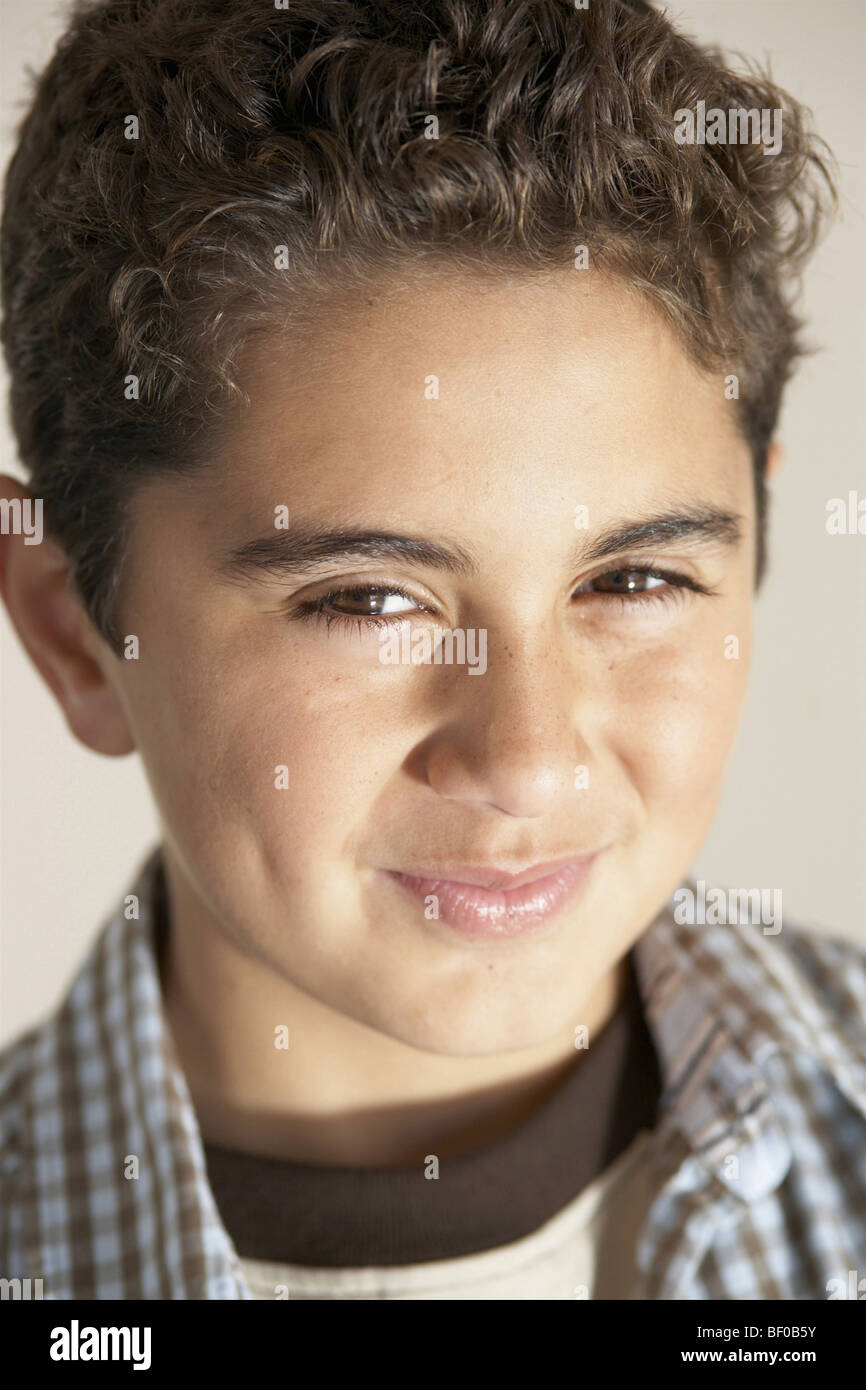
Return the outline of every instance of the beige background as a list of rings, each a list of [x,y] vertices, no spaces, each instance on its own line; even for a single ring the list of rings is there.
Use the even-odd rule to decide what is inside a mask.
[[[716,824],[692,871],[717,886],[782,888],[785,918],[866,942],[866,646],[866,537],[826,534],[826,501],[854,490],[866,497],[866,373],[864,369],[864,173],[866,2],[857,0],[682,0],[668,7],[671,17],[693,36],[770,62],[774,77],[810,107],[842,166],[842,217],[814,259],[804,295],[812,337],[824,350],[801,368],[791,387],[779,429],[786,460],[774,483],[768,578],[757,608],[756,654],[749,702]],[[95,933],[158,834],[146,783],[136,758],[106,759],[75,743],[45,686],[31,668],[3,611],[0,624],[0,1044],[54,1005]],[[3,0],[0,56],[0,159],[5,170],[25,83],[25,65],[42,68],[63,25],[65,5],[37,0]],[[20,472],[5,415],[6,379],[3,373],[0,427],[0,471]]]

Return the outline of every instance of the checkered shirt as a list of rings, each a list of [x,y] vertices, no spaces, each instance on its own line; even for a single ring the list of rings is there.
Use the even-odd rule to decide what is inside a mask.
[[[847,1288],[866,1276],[866,947],[789,925],[771,936],[758,925],[685,926],[675,920],[672,897],[633,947],[638,983],[664,1082],[646,1162],[653,1166],[653,1196],[639,1236],[631,1297],[639,1300],[826,1299],[835,1279]],[[41,1278],[46,1299],[252,1299],[232,1241],[223,1225],[207,1180],[202,1137],[163,1012],[154,935],[154,875],[164,873],[159,846],[141,866],[131,890],[139,899],[139,916],[129,920],[122,904],[101,931],[59,1009],[0,1052],[0,1278]]]

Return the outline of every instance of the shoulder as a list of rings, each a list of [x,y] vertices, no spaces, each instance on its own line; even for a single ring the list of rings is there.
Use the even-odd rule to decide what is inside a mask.
[[[20,1252],[16,1229],[19,1219],[23,1190],[32,1178],[27,1138],[42,1096],[51,1090],[50,1078],[45,1078],[40,1062],[50,1041],[53,1022],[49,1021],[32,1027],[4,1046],[0,1053],[0,1257],[10,1275],[17,1275]]]
[[[866,1063],[866,945],[825,931],[794,923],[785,923],[777,936],[766,936],[753,927],[735,927],[739,939],[755,963],[756,984],[762,984],[783,996],[786,1004],[796,1005],[795,1016],[806,1024],[812,1037],[819,1026],[848,1043],[854,1059]]]
[[[866,1047],[866,944],[821,931],[794,926],[789,929],[782,944],[802,980],[832,1011],[834,1016],[848,1028],[852,1037],[859,1040],[861,1048]]]
[[[666,917],[670,943],[689,975],[742,1032],[771,1049],[775,1044],[853,1068],[866,1093],[866,942],[846,938],[799,921],[789,921],[781,912],[761,914],[754,897],[750,905],[739,890],[709,890],[701,896],[693,883],[673,896]],[[711,892],[719,893],[713,914],[708,907]]]
[[[50,1021],[30,1028],[6,1044],[0,1051],[0,1154],[6,1153],[20,1131],[23,1107],[28,1104],[28,1099],[38,1067],[38,1058],[51,1025]],[[0,1164],[0,1180],[4,1169]]]

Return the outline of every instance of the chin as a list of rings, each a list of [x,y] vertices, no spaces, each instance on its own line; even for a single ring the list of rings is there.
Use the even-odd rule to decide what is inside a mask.
[[[389,1019],[377,1025],[377,1030],[409,1047],[428,1054],[465,1058],[490,1056],[531,1049],[551,1041],[568,1023],[551,1027],[550,1015],[534,1020],[523,1019],[518,1026],[508,1017],[486,1019],[483,1025],[479,1022],[478,1011],[473,1014],[470,1008],[468,1014],[447,1016],[428,1020],[405,1020]]]

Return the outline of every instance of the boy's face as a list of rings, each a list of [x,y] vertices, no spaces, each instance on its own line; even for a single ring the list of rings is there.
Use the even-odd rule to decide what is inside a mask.
[[[581,1008],[686,873],[710,825],[743,701],[749,663],[755,539],[751,463],[722,374],[702,377],[670,331],[634,294],[585,272],[565,271],[542,280],[430,278],[412,293],[355,303],[318,343],[317,371],[297,344],[258,340],[243,363],[252,403],[209,468],[193,479],[153,481],[138,494],[120,612],[123,633],[139,636],[139,660],[102,658],[143,758],[165,826],[170,870],[201,918],[321,1003],[406,1044],[441,1054],[476,1055],[529,1047],[581,1023]],[[476,865],[510,870],[597,851],[579,891],[543,924],[497,940],[472,939],[438,919],[394,877]],[[283,571],[226,572],[227,556],[253,540],[284,541],[287,555],[309,528],[399,534],[472,557],[472,573],[435,567],[431,555],[347,556]],[[371,587],[385,617],[413,632],[460,628],[486,632],[486,671],[464,665],[384,663],[377,627],[358,619]],[[664,518],[714,513],[737,518],[742,539],[701,529],[616,546],[598,560],[584,558],[608,534]],[[696,582],[712,595],[632,573],[637,566]],[[305,606],[331,592],[331,621]],[[280,506],[288,508],[288,530],[273,525]]]

